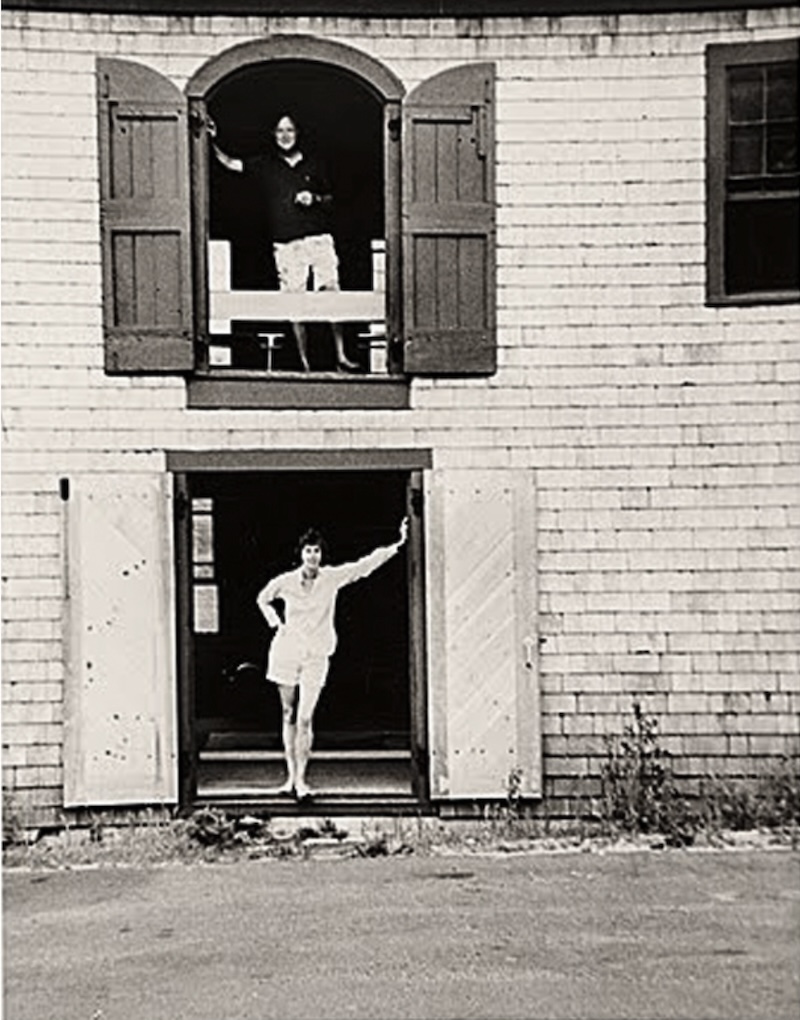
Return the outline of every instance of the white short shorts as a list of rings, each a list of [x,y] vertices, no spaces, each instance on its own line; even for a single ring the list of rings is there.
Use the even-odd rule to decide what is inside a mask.
[[[328,234],[300,238],[286,242],[275,242],[273,246],[280,291],[300,292],[308,289],[309,272],[312,274],[312,290],[338,290],[338,260],[332,236]]]
[[[329,665],[329,658],[315,658],[302,660],[274,660],[270,659],[267,672],[267,679],[274,683],[290,686],[297,686],[320,691],[326,682]]]

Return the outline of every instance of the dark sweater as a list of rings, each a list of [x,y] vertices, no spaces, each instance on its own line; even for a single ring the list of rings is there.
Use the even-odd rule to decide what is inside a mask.
[[[257,191],[265,203],[269,233],[274,241],[282,242],[331,232],[331,203],[330,188],[321,165],[311,158],[303,157],[294,167],[287,163],[282,157],[270,154],[248,161],[247,171],[255,180]],[[297,193],[306,190],[310,191],[315,199],[311,206],[300,205],[295,200]]]

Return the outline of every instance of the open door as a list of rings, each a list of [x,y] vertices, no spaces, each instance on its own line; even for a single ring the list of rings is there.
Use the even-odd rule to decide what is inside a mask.
[[[67,627],[68,667],[65,702],[64,807],[167,803],[177,800],[177,752],[173,598],[170,580],[172,567],[171,478],[162,474],[121,476],[88,475],[70,479],[70,494],[65,506],[67,521]]]
[[[429,495],[429,574],[431,582],[428,631],[430,638],[431,794],[434,799],[503,799],[512,785],[524,796],[533,797],[541,794],[539,700],[536,664],[534,496],[532,472],[524,470],[462,470],[440,469],[433,472]]]
[[[337,602],[338,645],[314,719],[315,738],[309,777],[321,803],[346,800],[414,801],[424,797],[427,771],[424,679],[421,674],[422,582],[421,471],[260,471],[192,472],[177,478],[186,493],[186,509],[179,527],[185,552],[184,629],[182,641],[185,794],[200,800],[268,799],[283,779],[280,703],[277,690],[265,675],[271,633],[256,606],[258,593],[271,577],[297,566],[296,539],[310,526],[319,527],[329,541],[329,563],[353,561],[376,547],[394,543],[402,516],[414,514],[408,547],[369,577],[341,590]]]

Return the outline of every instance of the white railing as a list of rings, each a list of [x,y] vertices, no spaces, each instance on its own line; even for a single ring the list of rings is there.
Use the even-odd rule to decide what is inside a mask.
[[[229,241],[213,240],[208,242],[209,308],[209,332],[212,337],[210,360],[212,365],[222,366],[230,364],[231,354],[229,343],[214,343],[214,337],[230,338],[233,321],[310,322],[364,322],[365,330],[358,335],[369,349],[369,370],[373,373],[385,373],[387,369],[385,323],[385,246],[383,241],[372,241],[372,267],[373,289],[368,291],[324,291],[284,292],[273,290],[235,290],[231,288],[231,250]],[[264,342],[268,370],[272,368],[274,353],[281,345],[285,335],[280,330],[257,334]]]

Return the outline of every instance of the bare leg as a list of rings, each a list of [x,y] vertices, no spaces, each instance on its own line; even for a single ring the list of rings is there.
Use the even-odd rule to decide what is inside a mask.
[[[331,322],[331,327],[335,345],[337,367],[341,369],[354,371],[359,369],[359,365],[348,358],[345,351],[343,329],[341,323],[337,322]],[[334,287],[328,286],[318,288],[322,291],[338,290],[338,286]]]
[[[307,333],[305,324],[301,323],[292,323],[292,328],[295,338],[300,359],[304,370],[310,372],[310,367],[308,359],[307,346]]]
[[[306,772],[313,740],[312,719],[307,719],[302,722],[298,721],[296,741],[296,757],[297,773],[294,785],[298,798],[302,798],[309,795],[310,791],[306,781]]]
[[[310,756],[313,740],[313,716],[323,685],[322,683],[302,686],[297,714],[295,753],[296,772],[295,777],[295,790],[298,798],[302,799],[310,794],[310,790],[306,782],[306,772]]]
[[[282,736],[288,776],[279,792],[291,793],[295,789],[297,772],[296,760],[297,746],[297,726],[295,721],[298,698],[298,687],[279,684],[278,689],[280,694],[282,706]]]
[[[340,323],[331,323],[336,351],[337,366],[342,369],[355,370],[359,368],[358,364],[349,359],[345,352],[343,330]]]

